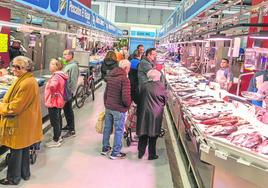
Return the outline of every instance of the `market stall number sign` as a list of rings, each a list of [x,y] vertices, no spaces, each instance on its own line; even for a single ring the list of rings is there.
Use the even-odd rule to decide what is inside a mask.
[[[8,34],[0,34],[0,52],[8,52]]]

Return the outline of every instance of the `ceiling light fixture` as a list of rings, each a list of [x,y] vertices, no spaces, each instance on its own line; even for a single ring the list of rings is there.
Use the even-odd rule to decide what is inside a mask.
[[[216,34],[214,35],[209,35],[211,36],[207,39],[205,40],[212,41],[230,41],[233,39],[231,38],[226,37],[226,35],[224,34]]]
[[[255,39],[265,39],[263,40],[268,39],[268,32],[266,31],[260,31],[259,33],[255,33],[250,35],[250,38]]]

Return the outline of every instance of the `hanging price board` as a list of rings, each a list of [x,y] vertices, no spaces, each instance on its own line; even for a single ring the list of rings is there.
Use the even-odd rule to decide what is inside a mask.
[[[0,34],[0,52],[8,52],[8,34]]]

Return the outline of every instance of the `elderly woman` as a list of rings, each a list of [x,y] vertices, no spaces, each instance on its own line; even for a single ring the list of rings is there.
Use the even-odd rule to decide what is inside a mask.
[[[4,97],[2,102],[0,102],[0,113],[1,117],[0,124],[0,144],[10,148],[10,159],[8,162],[7,178],[0,180],[0,184],[7,185],[18,185],[21,179],[28,180],[30,176],[29,147],[35,143],[39,142],[42,138],[42,127],[40,103],[39,87],[37,82],[32,73],[33,67],[33,62],[28,58],[23,56],[19,56],[14,58],[12,66],[12,71],[17,78],[12,84]]]
[[[158,136],[161,132],[161,127],[163,116],[163,112],[167,99],[167,95],[164,84],[160,81],[161,73],[155,69],[151,69],[147,74],[149,81],[142,86],[140,91],[139,100],[139,104],[137,110],[137,121],[136,132],[139,137],[138,148],[138,158],[141,159],[145,153],[146,148],[149,141],[148,147],[149,145],[148,152],[148,160],[153,160],[158,158],[158,155],[156,155],[156,143]]]

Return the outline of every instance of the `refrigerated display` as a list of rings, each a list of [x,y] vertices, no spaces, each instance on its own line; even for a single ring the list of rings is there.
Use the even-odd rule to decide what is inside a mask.
[[[168,108],[178,133],[178,139],[180,140],[186,154],[189,164],[189,168],[195,178],[198,187],[203,187],[207,188],[214,187],[218,188],[225,187],[231,188],[234,187],[266,187],[266,179],[268,176],[267,168],[268,170],[268,126],[257,119],[257,114],[255,106],[251,105],[245,98],[232,95],[226,91],[220,89],[213,84],[208,82],[202,75],[198,75],[179,65],[172,66],[173,62],[167,62],[165,73],[169,93]]]

